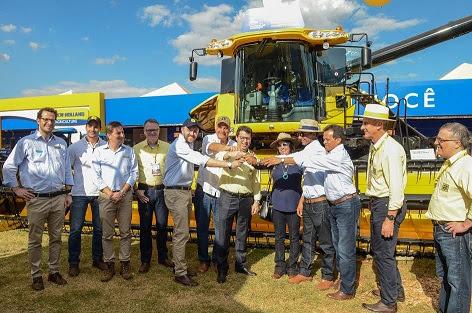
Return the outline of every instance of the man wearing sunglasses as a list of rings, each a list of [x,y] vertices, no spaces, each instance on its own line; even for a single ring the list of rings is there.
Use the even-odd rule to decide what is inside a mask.
[[[456,312],[461,313],[470,311],[471,278],[471,252],[469,248],[472,240],[472,235],[470,231],[472,224],[472,157],[466,152],[469,146],[470,134],[467,128],[459,123],[447,123],[441,127],[435,141],[437,155],[445,159],[444,163],[436,177],[436,184],[431,198],[426,216],[432,220],[436,259],[436,271],[441,280],[441,285],[439,301],[439,312]]]
[[[332,240],[331,229],[329,217],[329,204],[326,198],[324,185],[326,177],[326,171],[319,168],[308,168],[302,164],[309,159],[326,152],[316,137],[321,131],[319,125],[315,120],[309,119],[302,119],[298,131],[298,139],[305,148],[301,151],[285,156],[280,156],[268,158],[261,161],[261,163],[267,166],[274,166],[281,163],[286,164],[296,164],[304,168],[303,193],[297,208],[298,215],[303,218],[302,253],[300,264],[299,274],[289,278],[289,282],[296,284],[308,281],[312,281],[311,273],[312,269],[312,252],[314,251],[313,238],[317,237],[321,248],[324,254],[321,267],[322,278],[320,282],[316,287],[320,290],[326,290],[330,288],[334,285],[334,262],[335,252]]]

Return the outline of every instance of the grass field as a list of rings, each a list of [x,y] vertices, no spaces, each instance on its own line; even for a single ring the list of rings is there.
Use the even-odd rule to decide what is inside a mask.
[[[193,313],[214,312],[244,313],[249,312],[285,313],[312,312],[348,313],[365,312],[360,305],[364,302],[372,303],[379,300],[369,293],[375,287],[375,279],[370,258],[359,258],[358,270],[359,285],[355,299],[342,302],[333,301],[325,296],[326,292],[316,291],[315,286],[320,280],[319,264],[315,261],[316,272],[313,282],[296,285],[289,284],[285,276],[276,282],[270,277],[273,271],[273,249],[249,249],[248,260],[251,267],[259,275],[248,278],[231,270],[226,284],[221,285],[216,283],[216,273],[212,270],[196,278],[200,285],[194,288],[187,288],[173,282],[173,277],[170,271],[153,261],[150,272],[143,275],[136,273],[139,266],[139,241],[133,241],[132,252],[132,266],[135,277],[130,281],[125,281],[118,275],[109,283],[101,283],[99,270],[91,267],[90,251],[91,237],[83,235],[81,274],[74,278],[67,277],[67,236],[63,236],[62,271],[69,284],[61,287],[47,283],[47,236],[44,237],[43,261],[42,265],[45,290],[40,292],[33,291],[30,287],[31,281],[27,256],[27,231],[23,230],[0,232],[0,313],[15,312],[141,312],[189,312]],[[409,259],[398,260],[406,292],[406,301],[399,304],[399,312],[435,312],[439,288],[439,283],[435,276],[434,259]],[[190,267],[196,268],[198,264],[196,257],[196,244],[189,244],[187,251]],[[234,262],[233,248],[231,249],[230,262]]]

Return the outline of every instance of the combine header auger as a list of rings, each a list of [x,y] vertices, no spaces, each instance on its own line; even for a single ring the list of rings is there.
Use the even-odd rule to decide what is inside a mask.
[[[386,104],[379,100],[375,94],[375,76],[366,70],[406,55],[463,35],[472,31],[472,16],[468,16],[373,52],[367,34],[348,34],[340,27],[330,30],[323,30],[308,28],[298,28],[262,30],[238,34],[223,40],[212,40],[207,47],[193,50],[190,58],[190,80],[196,80],[198,66],[194,56],[213,55],[223,57],[221,72],[221,93],[209,99],[192,110],[191,115],[201,122],[207,132],[213,132],[214,118],[221,115],[229,116],[235,129],[245,124],[254,130],[253,140],[256,153],[261,157],[274,153],[267,149],[279,132],[294,133],[298,127],[299,120],[303,118],[315,118],[321,125],[338,124],[345,128],[348,139],[346,145],[356,166],[355,184],[362,195],[365,191],[367,156],[370,143],[361,137],[359,116],[361,107],[368,103]],[[427,208],[436,175],[442,160],[414,160],[408,159],[408,184],[406,190],[408,209],[407,217],[400,230],[398,252],[408,254],[432,252],[432,225],[423,215]],[[408,124],[407,116],[401,117],[398,110],[393,127],[396,139],[404,145],[408,157],[413,149],[432,148],[432,141]],[[369,248],[369,213],[364,200],[364,209],[361,215],[359,241],[362,247]],[[252,233],[264,232],[264,222],[254,218]],[[405,101],[396,104],[398,109]],[[264,173],[263,181],[268,176]]]

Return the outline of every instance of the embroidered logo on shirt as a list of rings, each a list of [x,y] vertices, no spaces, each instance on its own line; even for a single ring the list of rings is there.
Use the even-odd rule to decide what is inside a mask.
[[[445,183],[443,183],[441,187],[441,190],[445,192],[448,192],[449,188],[449,185]]]

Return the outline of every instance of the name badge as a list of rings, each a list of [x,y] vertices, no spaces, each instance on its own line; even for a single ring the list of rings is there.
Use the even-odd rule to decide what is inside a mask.
[[[152,163],[151,164],[151,171],[153,176],[160,176],[161,174],[160,168],[160,164]]]

